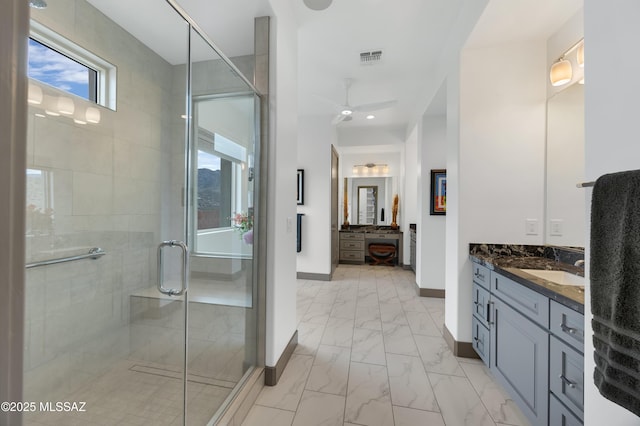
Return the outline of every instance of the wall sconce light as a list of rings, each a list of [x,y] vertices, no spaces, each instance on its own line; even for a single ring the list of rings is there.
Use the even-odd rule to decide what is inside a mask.
[[[573,51],[577,49],[576,62],[580,67],[584,67],[584,39],[581,39],[567,50],[551,67],[549,76],[552,86],[561,86],[570,82],[573,77],[573,70],[571,62],[566,57]]]
[[[354,175],[376,175],[381,174],[385,175],[389,173],[389,166],[386,164],[380,164],[368,163],[361,165],[354,165],[352,171]]]

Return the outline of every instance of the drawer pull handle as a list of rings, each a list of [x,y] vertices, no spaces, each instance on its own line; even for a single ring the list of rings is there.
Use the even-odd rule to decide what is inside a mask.
[[[567,326],[563,323],[561,323],[560,326],[562,331],[570,334],[574,335],[579,331],[575,328],[569,327]]]
[[[474,275],[481,280],[482,280],[484,281],[485,277],[484,279],[484,274],[480,274],[479,271],[480,270],[477,270]]]
[[[573,389],[576,388],[576,384],[568,379],[563,375],[562,374],[558,376],[568,387]]]
[[[479,339],[480,338],[474,337],[474,342],[475,340],[478,344],[483,345],[484,345],[484,341]]]

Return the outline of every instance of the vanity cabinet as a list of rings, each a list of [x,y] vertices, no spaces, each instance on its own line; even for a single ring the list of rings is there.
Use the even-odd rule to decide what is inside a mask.
[[[526,416],[531,420],[532,424],[541,426],[547,424],[548,405],[548,365],[549,343],[548,332],[538,324],[525,316],[497,297],[492,299],[492,313],[493,317],[491,331],[491,361],[490,368],[498,380],[509,392]]]
[[[549,374],[550,380],[550,399],[556,398],[559,404],[576,418],[580,420],[578,424],[582,424],[584,407],[584,315],[552,300],[550,300],[550,330],[552,334],[550,338],[550,370]],[[570,422],[566,424],[574,424]]]
[[[351,233],[339,232],[339,240],[340,246],[339,257],[340,263],[351,263],[362,264],[365,260],[365,248],[364,233]]]
[[[410,267],[413,272],[416,273],[416,247],[417,243],[416,230],[412,228],[410,231]]]
[[[584,348],[584,315],[496,271],[473,262],[472,307],[472,346],[496,378],[504,387],[533,425],[581,425],[583,420],[584,386],[583,358]]]
[[[490,270],[480,265],[474,265],[474,269],[472,307],[473,311],[472,336],[472,344],[474,349],[486,365],[490,366],[491,359],[490,356],[491,338],[489,330],[490,310],[490,291],[489,286]]]

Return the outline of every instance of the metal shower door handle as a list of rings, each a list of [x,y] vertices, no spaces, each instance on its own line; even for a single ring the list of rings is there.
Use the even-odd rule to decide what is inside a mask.
[[[157,251],[157,287],[160,292],[166,295],[173,296],[180,296],[184,294],[188,287],[189,255],[189,250],[187,246],[184,242],[175,240],[168,240],[170,241],[165,241],[159,244]],[[163,267],[163,247],[179,247],[182,251],[182,260],[181,289],[168,289],[164,288],[163,283],[164,274]]]

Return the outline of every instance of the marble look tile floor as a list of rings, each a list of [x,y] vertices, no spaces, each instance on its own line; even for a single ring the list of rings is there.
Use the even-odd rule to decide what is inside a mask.
[[[514,403],[493,379],[484,365],[478,360],[455,357],[448,348],[442,336],[444,320],[444,300],[416,296],[414,273],[399,268],[340,265],[331,282],[298,280],[297,304],[299,343],[277,386],[264,388],[242,426],[354,426],[361,425],[384,426],[455,426],[504,425],[529,426],[528,422]]]

